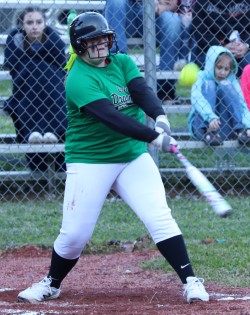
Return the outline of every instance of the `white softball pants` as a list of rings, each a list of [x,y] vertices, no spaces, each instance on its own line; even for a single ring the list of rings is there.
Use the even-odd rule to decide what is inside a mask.
[[[99,215],[108,194],[112,188],[140,218],[147,228],[154,242],[157,243],[164,240],[182,234],[179,228],[172,216],[166,200],[165,191],[159,171],[152,158],[148,153],[144,153],[136,159],[128,163],[106,164],[96,164],[74,163],[67,165],[67,176],[65,190],[63,210],[63,218],[60,233],[54,243],[54,248],[58,255],[66,259],[74,259],[79,257],[84,247],[91,237]]]

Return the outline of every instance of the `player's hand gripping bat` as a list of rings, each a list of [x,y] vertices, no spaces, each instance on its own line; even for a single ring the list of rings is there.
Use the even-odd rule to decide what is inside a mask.
[[[171,145],[171,152],[175,154],[179,160],[184,166],[186,169],[187,176],[198,190],[205,198],[212,207],[214,212],[221,217],[226,217],[231,213],[232,209],[231,207],[210,182],[204,175],[201,171],[188,161],[186,157],[182,154],[176,146]]]

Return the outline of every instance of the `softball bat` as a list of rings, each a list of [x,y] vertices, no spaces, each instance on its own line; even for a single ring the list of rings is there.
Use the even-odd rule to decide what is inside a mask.
[[[201,194],[207,201],[211,206],[213,210],[218,216],[222,217],[226,217],[231,214],[232,210],[231,206],[227,202],[215,188],[211,183],[200,170],[193,165],[180,151],[175,145],[171,145],[171,152],[174,153],[185,168],[188,177],[193,184]]]

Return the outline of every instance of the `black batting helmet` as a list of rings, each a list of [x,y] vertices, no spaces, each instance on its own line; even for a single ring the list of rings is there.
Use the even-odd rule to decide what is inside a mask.
[[[70,32],[69,30],[71,44],[76,54],[80,55],[84,53],[87,49],[86,45],[84,41],[95,38],[100,36],[107,35],[109,40],[108,48],[110,49],[113,44],[115,33],[114,31],[110,29],[106,20],[101,14],[94,12],[86,12],[77,16],[72,22],[70,26]]]

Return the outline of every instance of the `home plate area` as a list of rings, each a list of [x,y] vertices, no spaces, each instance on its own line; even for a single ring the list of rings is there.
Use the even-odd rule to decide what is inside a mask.
[[[0,254],[0,314],[37,315],[56,314],[111,315],[115,314],[138,315],[219,315],[250,315],[250,288],[227,288],[210,281],[205,281],[205,286],[210,295],[210,301],[189,304],[184,300],[181,283],[174,272],[166,274],[158,270],[145,270],[140,267],[141,263],[159,256],[158,251],[152,249],[127,253],[121,252],[110,254],[86,255],[81,256],[76,266],[63,282],[61,295],[59,299],[35,304],[17,302],[17,294],[32,284],[41,280],[47,273],[50,263],[50,251],[30,246],[17,249]]]

